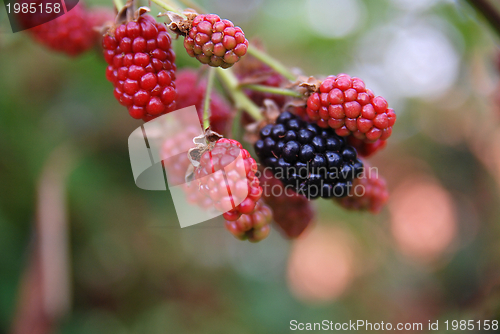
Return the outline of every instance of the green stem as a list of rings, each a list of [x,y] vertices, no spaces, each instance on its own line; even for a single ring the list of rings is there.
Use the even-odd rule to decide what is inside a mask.
[[[239,87],[266,93],[289,96],[294,97],[301,98],[305,97],[300,93],[289,89],[274,87],[272,87],[263,85],[251,84],[243,84]]]
[[[205,93],[203,109],[203,124],[204,130],[208,129],[210,126],[210,110],[211,92],[212,92],[215,75],[215,68],[210,68],[209,70],[208,77],[208,81]]]
[[[114,5],[116,8],[117,12],[120,12],[124,5],[121,1],[122,0],[113,0]]]
[[[295,75],[288,70],[285,66],[275,59],[270,56],[266,53],[250,45],[247,52],[262,62],[266,64],[277,72],[285,77],[291,81],[295,81],[297,79]]]
[[[179,9],[174,7],[162,0],[150,0],[161,8],[166,10],[169,11],[182,15],[182,11]]]
[[[253,118],[257,121],[264,119],[258,106],[249,99],[241,90],[238,86],[238,80],[235,76],[232,71],[228,69],[216,68],[217,74],[219,78],[231,96],[237,108],[241,109],[245,111]]]

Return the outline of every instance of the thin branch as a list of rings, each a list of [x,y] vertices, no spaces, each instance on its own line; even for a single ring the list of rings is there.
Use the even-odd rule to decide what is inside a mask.
[[[296,76],[291,72],[282,64],[280,62],[264,52],[251,45],[250,45],[248,49],[248,54],[253,56],[273,69],[280,74],[291,81],[296,81]]]
[[[237,108],[243,109],[245,111],[253,118],[257,121],[264,119],[258,106],[245,95],[238,87],[238,80],[232,71],[229,69],[216,68],[218,77],[230,95],[234,102]]]
[[[210,115],[211,113],[210,108],[211,94],[213,86],[215,75],[215,68],[211,67],[209,70],[208,77],[208,81],[205,92],[203,111],[203,124],[204,130],[208,129],[210,126]]]
[[[263,85],[251,84],[243,84],[239,87],[256,91],[274,94],[288,96],[299,98],[303,98],[304,96],[298,92],[289,89],[274,87],[267,86]]]

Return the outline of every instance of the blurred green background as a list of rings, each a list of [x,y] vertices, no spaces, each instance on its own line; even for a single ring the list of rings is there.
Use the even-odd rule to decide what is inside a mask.
[[[372,322],[422,322],[440,320],[439,333],[445,332],[444,320],[500,320],[500,126],[500,86],[498,82],[498,37],[466,2],[430,0],[260,0],[204,1],[201,5],[241,26],[249,39],[258,38],[270,53],[288,66],[300,68],[307,75],[325,75],[343,72],[362,78],[377,95],[385,96],[399,117],[387,148],[370,161],[388,181],[392,199],[380,215],[348,212],[324,199],[315,203],[318,213],[314,224],[299,241],[286,241],[276,229],[260,244],[241,243],[220,227],[201,225],[180,230],[168,192],[143,191],[134,185],[127,147],[127,136],[139,125],[113,97],[111,84],[105,79],[105,63],[98,49],[75,59],[53,53],[33,42],[26,33],[11,34],[3,5],[0,9],[0,333],[14,332],[12,323],[32,324],[36,330],[18,333],[289,333],[291,320],[302,322],[365,320]],[[199,66],[182,50],[182,40],[175,43],[178,68]],[[87,1],[88,5],[112,6],[111,1]]]

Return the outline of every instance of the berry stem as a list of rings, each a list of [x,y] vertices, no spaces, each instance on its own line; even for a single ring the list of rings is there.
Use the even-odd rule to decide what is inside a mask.
[[[118,13],[119,12],[120,12],[124,5],[121,1],[122,0],[113,0],[114,5]]]
[[[288,70],[285,66],[275,59],[266,53],[250,45],[247,51],[248,53],[267,65],[283,76],[291,81],[296,81],[296,76]]]
[[[208,72],[208,80],[205,93],[203,109],[203,124],[204,130],[208,129],[210,126],[210,110],[211,92],[212,92],[215,75],[215,68],[211,67]]]
[[[239,87],[256,91],[274,94],[281,95],[290,96],[300,98],[304,98],[304,96],[298,92],[289,89],[273,87],[263,85],[253,84],[243,84]]]
[[[257,121],[264,119],[258,106],[254,103],[239,89],[238,84],[238,80],[231,70],[219,68],[216,68],[217,74],[220,80],[223,84],[231,96],[237,108],[244,110],[253,118]]]

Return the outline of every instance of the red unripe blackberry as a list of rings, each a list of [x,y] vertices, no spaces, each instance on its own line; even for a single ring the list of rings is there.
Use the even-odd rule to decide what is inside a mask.
[[[346,209],[355,210],[368,210],[373,213],[379,213],[387,201],[389,197],[387,186],[385,179],[380,176],[368,173],[365,176],[355,180],[349,196],[340,199],[336,199],[339,204]]]
[[[312,94],[307,101],[307,113],[311,120],[316,121],[318,125],[325,128],[330,127],[334,129],[338,136],[346,136],[351,135],[368,143],[373,143],[380,139],[385,140],[390,137],[396,117],[393,109],[389,108],[386,100],[382,97],[374,95],[372,91],[366,88],[364,83],[361,79],[343,74],[336,76],[330,76],[323,81],[320,86],[318,91]]]
[[[270,232],[270,224],[272,217],[272,210],[260,200],[256,204],[254,211],[248,214],[244,214],[234,221],[226,221],[225,224],[226,229],[230,232],[237,238],[241,240],[248,240],[251,242],[257,242],[266,238]]]
[[[62,52],[72,56],[77,56],[92,48],[98,37],[95,32],[89,20],[88,13],[82,4],[78,4],[65,14],[45,23],[36,26],[28,30],[38,42],[55,51]],[[30,17],[29,20],[38,20],[42,18],[35,15],[35,17]],[[34,26],[33,22],[24,22],[29,26]],[[47,1],[38,1],[37,4],[43,5]]]
[[[376,141],[372,143],[368,143],[351,135],[347,137],[347,142],[356,149],[359,155],[363,157],[368,157],[372,155],[385,147],[387,143],[386,140],[383,140],[379,139]]]
[[[175,54],[171,46],[171,38],[164,25],[156,22],[154,18],[149,15],[142,15],[137,20],[122,24],[108,31],[103,38],[104,56],[109,66],[106,71],[106,77],[115,86],[114,93],[115,97],[120,103],[128,108],[129,113],[133,118],[148,121],[163,114],[173,111],[175,107],[176,92],[175,83]]]
[[[296,193],[288,188],[285,188],[282,182],[275,178],[270,170],[263,170],[260,179],[261,185],[263,189],[262,198],[271,208],[273,213],[273,219],[288,238],[296,238],[301,235],[306,228],[311,224],[314,218],[314,211],[311,202],[305,197]]]
[[[257,163],[241,145],[238,141],[230,139],[222,138],[217,141],[211,150],[204,152],[200,159],[200,164],[195,170],[195,180],[198,181],[198,186],[201,193],[212,200],[215,208],[224,213],[223,215],[226,220],[233,221],[237,220],[242,214],[250,214],[255,208],[256,202],[261,198],[262,190],[258,179],[255,174],[257,171]],[[223,169],[234,162],[237,164],[229,168]],[[234,161],[241,154],[242,159]]]
[[[198,59],[201,63],[216,67],[229,68],[247,53],[248,43],[243,32],[240,27],[235,27],[231,21],[227,20],[222,20],[218,15],[212,14],[203,14],[195,16],[184,40],[184,47],[189,55]]]
[[[207,84],[206,80],[200,80],[198,72],[190,69],[184,69],[177,72],[176,77],[177,99],[177,109],[181,109],[190,106],[195,105],[201,122],[203,117],[203,105]],[[228,123],[231,118],[232,110],[229,104],[214,90],[211,95],[210,106],[210,126],[213,131],[222,134],[226,133]]]

